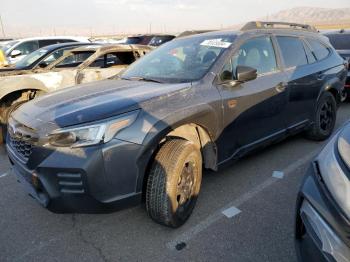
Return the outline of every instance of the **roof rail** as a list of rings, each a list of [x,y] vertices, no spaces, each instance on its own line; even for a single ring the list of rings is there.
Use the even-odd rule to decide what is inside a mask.
[[[293,23],[283,22],[268,22],[256,21],[252,21],[254,22],[249,22],[242,27],[241,30],[242,31],[252,30],[257,29],[286,29],[286,28],[303,30],[313,32],[318,32],[316,28],[310,25],[304,24]]]

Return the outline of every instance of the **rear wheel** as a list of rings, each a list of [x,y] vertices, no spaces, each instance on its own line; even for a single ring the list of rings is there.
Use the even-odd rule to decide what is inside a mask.
[[[147,184],[146,195],[146,209],[151,218],[158,223],[175,228],[184,224],[191,214],[196,202],[200,190],[202,175],[202,159],[200,151],[192,142],[180,139],[173,139],[166,142],[160,149],[156,156],[151,168]]]
[[[327,139],[332,133],[335,125],[336,119],[337,105],[334,97],[330,92],[325,92],[320,98],[318,102],[313,121],[314,121],[313,125],[309,129],[306,134],[308,138],[312,140],[321,141]]]

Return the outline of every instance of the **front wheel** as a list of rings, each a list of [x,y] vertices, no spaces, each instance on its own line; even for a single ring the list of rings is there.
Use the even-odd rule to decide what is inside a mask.
[[[200,190],[202,175],[202,159],[200,151],[192,142],[180,139],[171,139],[162,145],[153,162],[148,179],[146,193],[146,209],[151,218],[158,223],[171,227],[176,228],[184,224],[191,214],[196,202]]]
[[[330,92],[326,92],[322,94],[318,102],[313,121],[314,122],[306,134],[307,138],[317,141],[322,141],[328,138],[332,133],[335,126],[336,120],[337,105],[334,97]]]

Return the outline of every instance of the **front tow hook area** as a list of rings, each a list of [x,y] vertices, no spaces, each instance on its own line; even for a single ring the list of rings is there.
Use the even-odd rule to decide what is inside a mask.
[[[47,193],[43,192],[40,191],[35,188],[35,184],[36,186],[38,182],[38,178],[36,174],[34,172],[32,175],[32,180],[30,184],[21,174],[19,174],[13,167],[10,172],[12,171],[16,176],[18,182],[23,185],[23,186],[28,194],[36,200],[44,207],[46,208],[49,205],[50,199]]]

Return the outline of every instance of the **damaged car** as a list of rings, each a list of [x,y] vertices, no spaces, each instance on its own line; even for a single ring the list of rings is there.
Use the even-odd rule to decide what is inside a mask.
[[[157,223],[176,228],[185,223],[192,213],[200,193],[203,168],[216,170],[246,155],[302,131],[307,138],[319,141],[328,139],[334,128],[340,96],[347,74],[347,66],[325,37],[320,35],[312,26],[286,23],[252,22],[243,27],[240,31],[218,31],[179,38],[164,44],[133,64],[115,78],[66,89],[30,101],[16,110],[9,118],[7,151],[17,178],[31,195],[43,206],[55,212],[110,212],[145,201],[148,214]],[[324,56],[316,56],[309,41],[315,41],[324,51]]]
[[[64,52],[81,46],[94,45],[93,43],[85,43],[74,42],[68,43],[56,44],[41,48],[35,51],[24,58],[15,64],[6,67],[0,68],[0,77],[25,73],[24,70],[32,70],[35,72],[36,69],[40,69],[45,68],[58,59],[63,56]]]
[[[151,47],[134,45],[107,45],[103,46],[97,45],[90,45],[76,48],[72,50],[68,51],[55,62],[43,69],[39,68],[34,70],[24,71],[20,74],[4,76],[0,78],[0,83],[1,87],[0,94],[0,121],[3,126],[3,135],[5,135],[8,118],[11,112],[24,103],[34,98],[39,95],[45,94],[56,90],[80,84],[101,80],[114,76],[127,67],[137,59],[143,56],[153,49]]]

